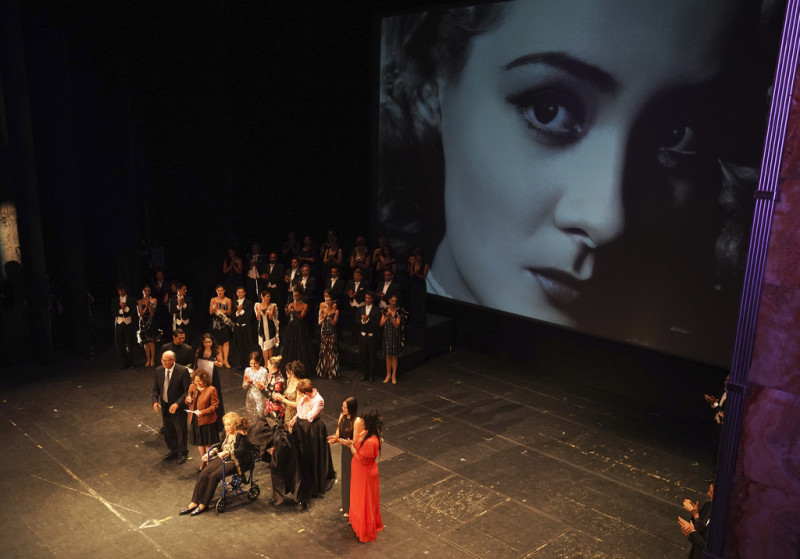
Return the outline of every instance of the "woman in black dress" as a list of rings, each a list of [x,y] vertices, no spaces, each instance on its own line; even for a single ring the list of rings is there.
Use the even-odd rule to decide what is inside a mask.
[[[157,326],[157,322],[155,318],[158,306],[157,298],[151,296],[151,286],[145,285],[142,290],[143,297],[137,301],[137,306],[139,318],[139,327],[137,334],[139,343],[144,347],[146,355],[146,367],[156,366],[155,355],[155,344],[161,340],[162,331]]]
[[[314,369],[314,360],[308,327],[305,320],[309,309],[308,304],[303,301],[302,288],[296,286],[293,290],[293,300],[286,308],[286,314],[289,320],[281,337],[281,355],[286,362],[299,361],[303,364],[305,370],[310,374]]]
[[[219,442],[219,437],[216,425],[219,400],[216,388],[211,385],[211,376],[206,370],[195,370],[192,374],[193,383],[190,387],[185,400],[189,412],[188,443],[197,447],[201,460],[211,446]],[[206,462],[202,462],[197,471],[201,471],[205,466]]]
[[[362,419],[357,414],[358,405],[355,397],[349,397],[342,403],[342,413],[340,414],[335,434],[327,438],[329,443],[342,443],[343,440],[357,440],[364,428],[364,424]],[[348,517],[350,506],[350,479],[352,458],[352,454],[347,447],[343,447],[341,454],[340,472],[342,508],[340,510],[344,517]]]
[[[396,376],[398,364],[398,357],[404,345],[404,328],[407,315],[406,311],[398,306],[398,301],[397,296],[391,296],[388,302],[388,307],[384,310],[379,324],[384,328],[383,335],[385,359],[387,373],[383,383],[387,383],[391,380],[392,384],[396,384]]]
[[[230,368],[228,360],[229,350],[229,344],[231,337],[231,329],[232,321],[230,317],[232,310],[231,300],[225,295],[226,291],[224,286],[217,284],[216,289],[217,296],[211,299],[209,305],[209,313],[212,317],[212,332],[217,343],[221,350],[223,367]]]

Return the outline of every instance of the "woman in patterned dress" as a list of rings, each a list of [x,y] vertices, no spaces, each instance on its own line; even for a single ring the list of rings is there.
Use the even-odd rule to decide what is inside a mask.
[[[383,337],[386,366],[387,373],[383,383],[387,383],[391,380],[392,384],[396,384],[396,376],[398,365],[398,357],[404,345],[404,331],[405,321],[407,317],[406,311],[398,306],[398,301],[397,296],[391,296],[388,302],[388,307],[384,310],[381,318],[380,325],[384,328]]]
[[[265,397],[263,392],[266,388],[267,370],[262,365],[262,353],[257,351],[250,354],[250,366],[244,372],[242,388],[247,389],[247,393],[245,403],[245,416],[253,423],[259,418],[265,417]]]
[[[316,369],[317,376],[331,378],[335,378],[340,377],[338,349],[336,335],[336,325],[338,321],[339,311],[336,304],[333,300],[330,291],[326,290],[324,293],[324,302],[320,304],[318,322],[320,326],[320,351],[319,358]]]
[[[282,358],[280,355],[269,359],[267,363],[268,372],[266,377],[265,388],[266,395],[265,406],[265,415],[281,422],[284,420],[286,406],[281,402],[274,398],[274,394],[280,394],[284,391],[285,381],[280,369]]]

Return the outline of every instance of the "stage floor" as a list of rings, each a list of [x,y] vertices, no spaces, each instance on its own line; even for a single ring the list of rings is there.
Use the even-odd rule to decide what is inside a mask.
[[[166,450],[150,401],[154,369],[118,370],[115,353],[108,352],[94,361],[72,367],[49,367],[50,379],[39,381],[41,368],[30,367],[31,383],[4,390],[2,397],[2,459],[0,533],[1,557],[242,557],[276,558],[303,557],[569,558],[684,558],[690,549],[677,524],[684,497],[704,501],[713,458],[663,419],[498,359],[462,352],[447,354],[403,374],[397,385],[359,382],[360,373],[347,368],[339,380],[313,379],[326,402],[324,420],[332,434],[343,398],[356,395],[360,410],[381,409],[385,424],[383,453],[379,461],[382,513],[385,529],[373,543],[359,544],[340,511],[340,484],[304,512],[265,504],[271,492],[268,472],[260,462],[255,470],[262,496],[252,503],[243,498],[229,504],[225,514],[210,512],[195,518],[176,515],[190,501],[198,459],[194,448],[186,465],[160,461]],[[224,368],[221,373],[227,411],[241,409],[244,399],[240,375]],[[338,468],[341,446],[334,444],[334,463]]]

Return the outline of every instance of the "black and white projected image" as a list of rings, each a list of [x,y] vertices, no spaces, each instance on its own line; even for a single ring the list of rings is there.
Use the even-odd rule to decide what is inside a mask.
[[[377,217],[400,253],[419,243],[433,259],[426,287],[434,294],[722,366],[730,362],[748,239],[783,8],[773,3],[748,0],[600,0],[521,0],[443,9],[383,18],[381,25]]]

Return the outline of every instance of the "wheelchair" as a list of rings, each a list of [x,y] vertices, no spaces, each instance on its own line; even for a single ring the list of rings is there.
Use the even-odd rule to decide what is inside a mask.
[[[230,499],[246,495],[247,499],[252,502],[257,499],[260,494],[260,489],[254,478],[255,463],[260,460],[258,453],[254,451],[252,458],[252,464],[249,471],[244,472],[240,475],[231,462],[222,462],[221,496],[217,500],[214,508],[218,514],[223,513]],[[211,450],[218,450],[220,445],[218,444],[208,450],[208,460],[212,457]],[[226,466],[230,466],[234,473],[226,473]],[[248,484],[250,489],[245,489]]]

